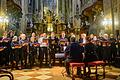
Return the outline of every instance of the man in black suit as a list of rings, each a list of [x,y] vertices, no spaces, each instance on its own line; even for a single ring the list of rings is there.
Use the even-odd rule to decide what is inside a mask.
[[[78,42],[75,42],[75,37],[72,37],[70,40],[71,42],[67,47],[65,51],[66,58],[65,62],[65,66],[67,73],[68,77],[70,74],[69,67],[69,63],[72,62],[82,62],[83,57],[82,59],[82,53],[84,52],[84,48],[81,46],[80,46]],[[81,74],[80,73],[80,69],[77,68],[77,75]]]

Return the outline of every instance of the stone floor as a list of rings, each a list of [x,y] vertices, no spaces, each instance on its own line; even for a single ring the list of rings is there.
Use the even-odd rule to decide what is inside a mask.
[[[27,69],[17,70],[12,70],[11,72],[13,73],[14,77],[15,80],[71,80],[71,78],[70,77],[66,77],[66,75],[64,74],[67,74],[63,72],[65,72],[65,68],[63,67],[55,66],[51,68],[43,68],[35,67],[31,69]],[[116,68],[112,66],[113,67],[108,67],[107,65],[106,70],[106,78],[104,79],[99,79],[102,80],[117,80],[115,79],[119,80],[120,80],[120,79],[117,79],[120,74],[120,68]],[[0,80],[10,80],[6,77],[2,78],[0,78]],[[81,80],[83,79],[76,78],[76,80]],[[91,80],[95,80],[94,77],[93,79],[89,79]],[[94,72],[94,67],[93,70]],[[101,70],[100,71],[101,73]]]

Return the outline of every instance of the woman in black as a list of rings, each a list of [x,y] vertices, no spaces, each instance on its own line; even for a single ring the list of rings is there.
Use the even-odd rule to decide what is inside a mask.
[[[51,32],[51,36],[49,38],[49,42],[50,54],[49,52],[50,60],[50,65],[51,63],[51,59],[53,59],[53,64],[55,64],[55,53],[57,53],[57,48],[59,48],[58,45],[58,41],[59,41],[57,37],[56,37],[54,32]]]

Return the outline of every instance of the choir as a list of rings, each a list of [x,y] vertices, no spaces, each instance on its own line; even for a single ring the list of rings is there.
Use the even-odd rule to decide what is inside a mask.
[[[27,65],[33,66],[34,65],[38,62],[40,66],[42,66],[44,62],[47,65],[54,65],[55,63],[55,54],[59,52],[64,52],[66,48],[70,43],[70,40],[71,38],[77,36],[73,33],[69,34],[66,34],[63,30],[59,36],[57,35],[53,32],[52,31],[50,35],[48,35],[45,33],[43,33],[39,35],[34,32],[32,33],[30,37],[23,33],[20,34],[20,36],[16,36],[14,31],[7,32],[5,31],[0,39],[0,65],[7,65],[5,66],[11,65],[14,67],[18,68],[19,64],[21,67],[22,68],[27,67]],[[88,36],[84,33],[80,35],[80,37],[79,41],[77,41],[79,44],[84,50],[84,61],[89,61],[99,59],[99,60],[103,60],[109,63],[111,63],[116,60],[115,59],[116,57],[120,57],[120,37],[119,35],[116,39],[111,33],[110,36],[108,34],[104,34],[102,37],[97,35],[91,34]]]

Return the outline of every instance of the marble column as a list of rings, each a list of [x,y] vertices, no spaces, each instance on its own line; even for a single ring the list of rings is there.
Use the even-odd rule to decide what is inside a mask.
[[[21,26],[20,30],[23,32],[26,32],[27,23],[26,14],[28,14],[28,0],[22,0],[22,12],[23,14],[21,20]]]
[[[38,13],[38,3],[39,5],[38,0],[35,0],[35,5],[36,13]]]
[[[70,17],[70,0],[66,0],[66,8],[65,6],[66,10],[65,8],[66,14],[65,12],[66,18],[66,22],[69,22],[70,20],[69,21]]]
[[[65,0],[62,0],[62,14],[65,15]]]
[[[75,11],[75,5],[76,0],[75,1],[73,0],[72,1],[72,11],[73,23],[73,28],[75,24],[74,23],[74,17],[75,13],[74,15]]]
[[[56,8],[57,6],[56,10],[57,18],[59,14],[58,10],[59,12],[59,0],[57,0],[56,3]]]
[[[62,9],[62,0],[58,0],[58,1],[59,13],[61,17]]]
[[[44,2],[43,4],[44,0],[40,0],[41,2],[40,1],[41,5],[41,12],[40,10],[41,14],[41,19],[43,19],[43,17],[44,13],[43,15],[44,9]]]
[[[72,16],[71,12],[73,11],[71,11],[72,5],[72,0],[69,0],[69,12],[70,18]]]

